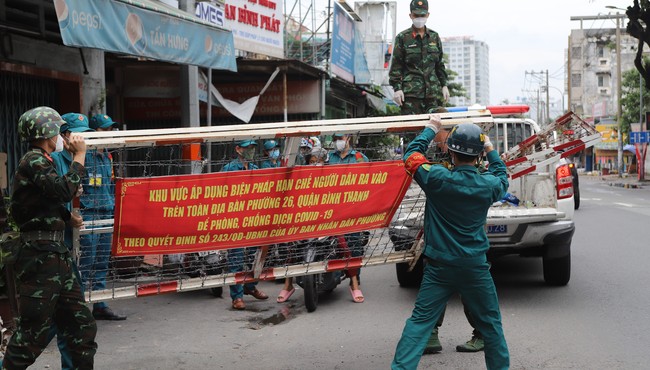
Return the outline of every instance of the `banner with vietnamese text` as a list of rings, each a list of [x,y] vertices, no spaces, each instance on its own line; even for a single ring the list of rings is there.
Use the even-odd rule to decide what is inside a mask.
[[[308,166],[190,175],[118,179],[116,185],[116,201],[113,246],[113,254],[118,256],[183,253],[251,246],[260,246],[330,235],[339,235],[388,226],[411,181],[404,170],[402,161],[389,161],[325,166]]]

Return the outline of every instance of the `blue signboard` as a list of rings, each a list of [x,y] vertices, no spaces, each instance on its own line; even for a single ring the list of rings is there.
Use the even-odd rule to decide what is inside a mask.
[[[371,78],[364,52],[364,48],[356,23],[338,3],[335,3],[331,52],[331,60],[332,72],[339,77],[351,83],[362,84],[367,84],[371,83]]]
[[[648,131],[645,131],[641,132],[630,132],[629,135],[630,140],[630,144],[634,144],[649,143],[650,141],[650,132]]]
[[[158,60],[232,71],[237,70],[232,32],[209,25],[189,14],[186,20],[180,10],[173,9],[169,10],[160,5],[146,9],[147,0],[123,2],[119,0],[103,1],[73,0],[56,0],[54,3],[64,45],[70,46],[96,48],[112,52],[145,57]]]
[[[354,70],[355,32],[354,21],[342,8],[339,4],[335,2],[334,7],[333,30],[331,42],[331,64],[332,72],[343,79],[354,84]]]

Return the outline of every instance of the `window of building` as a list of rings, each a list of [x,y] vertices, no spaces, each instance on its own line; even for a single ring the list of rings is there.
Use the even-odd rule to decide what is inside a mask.
[[[601,45],[600,44],[597,48],[597,55],[599,58],[603,58],[604,56],[604,47]]]
[[[581,74],[579,73],[572,73],[571,78],[571,87],[581,87]]]
[[[605,80],[606,80],[604,75],[599,75],[597,76],[598,82],[598,87],[604,87],[605,85]]]
[[[572,58],[577,59],[581,59],[582,55],[582,51],[580,46],[573,46],[571,50],[571,54]]]

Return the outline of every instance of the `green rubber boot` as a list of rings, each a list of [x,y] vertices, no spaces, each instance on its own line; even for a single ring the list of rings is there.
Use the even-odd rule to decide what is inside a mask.
[[[432,332],[424,351],[423,350],[423,354],[432,354],[440,352],[442,349],[442,347],[438,337],[438,327],[435,327]]]
[[[478,352],[483,350],[484,348],[484,341],[483,339],[473,335],[471,339],[465,343],[456,347],[457,352]]]

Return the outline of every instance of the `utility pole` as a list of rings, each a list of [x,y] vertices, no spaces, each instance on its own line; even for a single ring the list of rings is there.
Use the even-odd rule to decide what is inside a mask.
[[[621,118],[622,116],[622,105],[621,101],[622,97],[622,88],[621,84],[622,80],[621,63],[621,38],[619,22],[620,24],[620,18],[616,17],[616,38],[617,60],[617,113],[618,135],[618,177],[622,177],[623,167],[623,159],[622,126]]]
[[[549,90],[549,81],[548,70],[544,71],[546,72],[546,121],[549,122],[550,122],[550,109]]]
[[[537,95],[537,109],[536,107],[537,113],[537,121],[540,126],[543,126],[542,122],[540,121],[541,117],[540,110],[540,93],[539,88],[537,91],[536,89]]]
[[[525,71],[526,75],[530,74],[532,76],[537,78],[539,74],[539,83],[541,87],[544,82],[544,76],[545,74],[546,97],[546,107],[540,107],[540,103],[539,88],[537,91],[537,97],[538,103],[537,101],[538,118],[537,122],[542,126],[550,121],[550,104],[548,86],[549,86],[548,75],[548,70],[538,72],[532,71],[531,72]],[[545,109],[544,114],[540,114],[540,108]],[[545,117],[544,121],[541,121],[543,115]]]
[[[572,111],[571,101],[572,95],[571,87],[572,89],[571,71],[572,61],[571,57],[572,47],[571,40],[571,36],[568,36],[567,59],[567,84],[566,88],[568,97],[567,98],[568,102],[567,107],[567,111]]]

